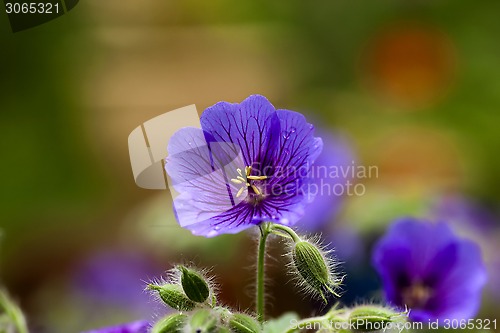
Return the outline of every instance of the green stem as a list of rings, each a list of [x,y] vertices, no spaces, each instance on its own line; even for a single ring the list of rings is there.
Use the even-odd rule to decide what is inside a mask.
[[[282,233],[288,234],[293,240],[295,242],[301,241],[300,237],[291,228],[281,225],[269,223],[263,223],[260,227],[261,236],[259,242],[258,248],[257,269],[257,282],[256,305],[256,310],[258,322],[263,322],[265,318],[265,267],[266,245],[267,238],[271,232],[284,237],[286,236]]]
[[[257,275],[257,283],[256,306],[257,318],[259,322],[263,322],[265,317],[264,316],[265,306],[264,301],[265,293],[264,289],[265,289],[264,283],[265,277],[265,255],[266,241],[269,234],[270,233],[268,224],[263,224],[260,228],[261,232],[261,236],[259,241],[258,250]]]
[[[271,227],[271,230],[277,230],[282,231],[288,234],[293,240],[296,243],[302,240],[300,238],[295,232],[293,229],[286,226],[277,224],[273,224]]]

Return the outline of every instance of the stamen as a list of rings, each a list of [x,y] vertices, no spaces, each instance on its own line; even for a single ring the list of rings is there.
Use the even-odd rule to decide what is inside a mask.
[[[243,192],[246,187],[241,187],[237,193],[236,196],[237,197],[241,196]]]
[[[251,185],[252,188],[257,195],[261,195],[261,193],[259,189],[254,185]]]
[[[245,189],[251,187],[253,191],[257,196],[261,196],[262,193],[257,186],[253,185],[250,181],[258,180],[258,181],[267,179],[269,177],[265,176],[250,175],[252,171],[252,166],[245,166],[245,174],[242,173],[242,169],[238,168],[236,170],[239,175],[235,178],[231,178],[231,182],[239,185],[246,184],[239,188],[236,197],[240,197],[243,193]]]
[[[247,176],[247,179],[254,180],[264,180],[268,178],[267,176]]]

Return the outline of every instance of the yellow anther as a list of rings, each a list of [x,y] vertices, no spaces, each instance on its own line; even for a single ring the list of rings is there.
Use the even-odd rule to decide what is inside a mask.
[[[254,180],[264,180],[268,178],[267,176],[247,176],[247,179]]]
[[[236,196],[237,197],[241,196],[243,192],[246,187],[241,187],[237,193]]]
[[[251,187],[254,193],[259,196],[262,195],[262,194],[258,187],[250,183],[250,181],[257,180],[264,180],[268,178],[269,177],[265,176],[250,175],[252,171],[252,167],[250,166],[245,166],[245,173],[243,176],[242,169],[238,168],[236,170],[239,175],[235,178],[232,178],[231,181],[232,183],[240,185],[241,184],[246,184],[240,188],[239,189],[236,195],[236,197],[240,197],[243,193],[245,189]]]
[[[251,185],[251,187],[257,195],[260,195],[261,193],[259,189],[254,185]]]

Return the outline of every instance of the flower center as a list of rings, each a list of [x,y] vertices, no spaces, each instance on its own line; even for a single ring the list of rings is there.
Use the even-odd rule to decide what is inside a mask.
[[[430,298],[432,294],[432,289],[419,282],[412,285],[405,289],[402,293],[402,297],[404,304],[411,308],[419,308],[424,307]]]
[[[238,185],[242,185],[235,196],[239,198],[242,194],[245,188],[251,188],[254,194],[258,196],[258,197],[262,196],[262,192],[259,189],[253,182],[258,181],[264,180],[268,178],[267,176],[257,176],[251,175],[252,170],[252,166],[245,166],[245,175],[240,168],[236,169],[239,175],[235,178],[231,179],[231,182]]]

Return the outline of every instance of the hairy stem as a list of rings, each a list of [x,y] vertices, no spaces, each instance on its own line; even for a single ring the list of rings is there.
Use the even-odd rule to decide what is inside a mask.
[[[263,322],[265,318],[265,267],[266,245],[267,238],[271,232],[283,237],[287,237],[284,234],[290,235],[294,242],[298,242],[302,239],[290,228],[282,225],[270,223],[263,223],[260,227],[261,236],[259,240],[257,262],[257,278],[256,309],[257,319],[261,322]]]
[[[261,236],[259,242],[258,248],[257,275],[257,285],[256,304],[256,308],[257,318],[260,322],[264,322],[265,300],[265,284],[264,286],[265,278],[265,266],[266,244],[267,238],[270,232],[269,224],[265,223],[260,226]]]

